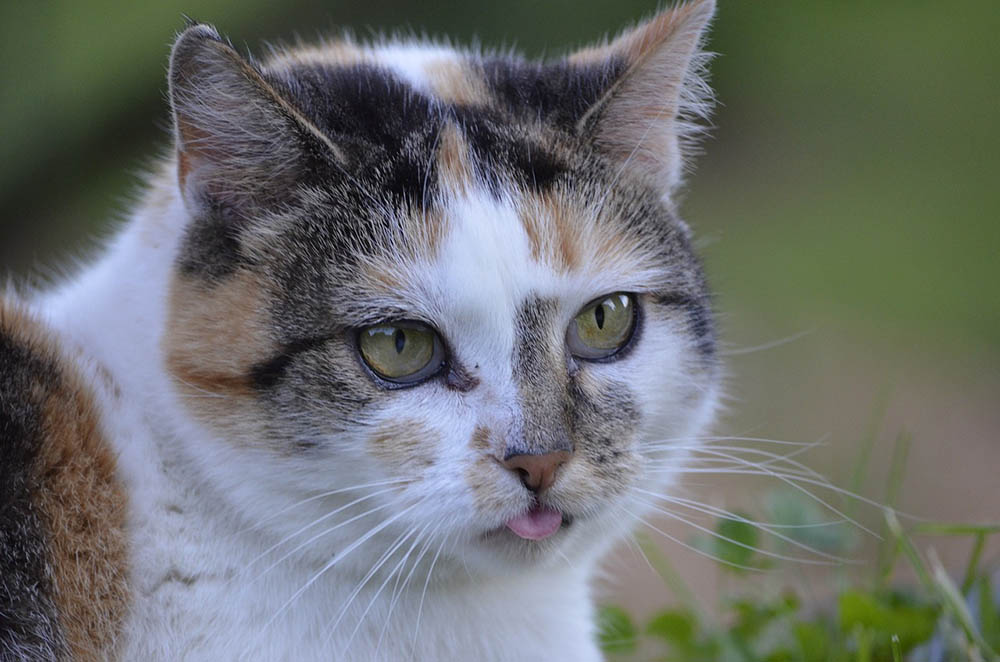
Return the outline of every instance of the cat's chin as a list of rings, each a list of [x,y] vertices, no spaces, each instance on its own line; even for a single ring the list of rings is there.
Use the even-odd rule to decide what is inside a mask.
[[[560,555],[568,540],[574,537],[574,526],[560,526],[558,531],[543,539],[537,540],[526,539],[516,534],[505,526],[492,529],[478,536],[470,545],[466,557],[478,569],[490,574],[524,570],[526,566],[536,565],[542,566],[562,558]]]

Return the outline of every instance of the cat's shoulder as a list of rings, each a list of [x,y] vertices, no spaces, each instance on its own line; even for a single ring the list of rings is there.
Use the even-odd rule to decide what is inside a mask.
[[[103,657],[111,645],[127,606],[125,512],[125,492],[116,475],[115,455],[104,433],[93,380],[42,321],[17,300],[0,298],[0,615],[0,659],[90,659]]]

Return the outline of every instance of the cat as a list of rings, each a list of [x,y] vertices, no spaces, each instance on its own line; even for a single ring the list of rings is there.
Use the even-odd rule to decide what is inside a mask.
[[[702,45],[715,2],[695,0],[665,10],[615,39],[548,62],[470,52],[423,42],[391,39],[368,45],[347,38],[277,50],[264,62],[242,56],[210,26],[192,23],[175,39],[168,71],[175,148],[150,177],[143,200],[97,261],[51,291],[4,296],[0,319],[0,660],[599,660],[590,583],[600,557],[647,512],[638,492],[671,490],[690,444],[713,421],[721,383],[709,291],[676,202],[689,150],[710,104]]]

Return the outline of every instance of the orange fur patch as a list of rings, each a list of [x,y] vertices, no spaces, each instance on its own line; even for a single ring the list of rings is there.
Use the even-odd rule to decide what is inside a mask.
[[[53,378],[35,380],[30,398],[38,403],[42,418],[42,438],[34,468],[39,486],[35,498],[47,535],[47,561],[52,571],[55,597],[61,626],[73,660],[103,660],[113,656],[115,642],[127,612],[130,597],[127,579],[128,549],[125,490],[117,478],[115,454],[101,429],[93,392],[83,381],[75,367],[62,356],[55,340],[27,315],[0,302],[0,322],[13,337],[20,340],[42,360],[53,365]]]
[[[541,196],[531,196],[520,211],[520,218],[528,238],[533,260],[547,263],[558,271],[567,272],[579,268],[581,261],[581,237],[579,229],[579,220],[580,212],[574,208],[571,202],[557,193],[546,193]]]
[[[343,39],[335,41],[325,41],[318,45],[300,45],[292,49],[277,53],[266,61],[265,65],[266,69],[279,69],[297,65],[314,65],[351,66],[371,61],[372,57],[370,53],[349,40]]]
[[[474,430],[470,440],[470,449],[481,451],[489,451],[491,447],[491,433],[490,429],[479,424]]]
[[[644,58],[661,44],[674,36],[679,26],[683,25],[696,12],[703,11],[702,6],[704,2],[696,0],[661,12],[637,28],[625,33],[606,45],[589,47],[578,50],[567,57],[568,62],[579,65],[586,65],[604,62],[615,55],[624,55],[631,66]]]
[[[278,347],[269,337],[266,321],[264,289],[254,277],[243,271],[220,283],[211,285],[181,276],[176,277],[171,286],[169,301],[170,314],[164,339],[164,347],[168,372],[177,379],[182,389],[193,395],[222,395],[222,399],[205,398],[205,406],[211,409],[225,402],[225,396],[245,396],[251,394],[250,372],[253,365],[277,353]]]
[[[704,11],[705,2],[697,1],[681,5],[669,10],[660,12],[641,27],[616,40],[611,46],[612,49],[624,52],[631,62],[637,62],[646,57],[657,49],[664,43],[675,37],[679,29],[685,27],[691,17],[695,14]]]
[[[420,472],[433,465],[439,435],[421,421],[413,419],[388,422],[379,425],[370,440],[369,447],[372,454],[401,474],[410,475]]]
[[[442,129],[439,137],[436,158],[436,164],[439,176],[439,182],[454,193],[459,194],[465,193],[469,188],[474,178],[474,168],[470,159],[469,148],[458,127],[451,123],[446,123]]]
[[[425,68],[425,72],[429,79],[431,88],[436,96],[448,103],[463,105],[485,105],[489,103],[490,96],[484,80],[472,69],[459,61],[447,58],[431,61]]]

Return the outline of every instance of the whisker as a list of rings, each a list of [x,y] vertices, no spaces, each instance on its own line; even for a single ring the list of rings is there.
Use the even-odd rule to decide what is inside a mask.
[[[395,504],[382,504],[350,518],[318,533],[290,550],[271,564],[261,572],[252,580],[248,583],[254,583],[268,573],[278,565],[298,551],[339,528],[377,511],[392,507]],[[324,516],[309,526],[311,526],[328,517],[333,513]]]
[[[264,551],[247,563],[247,569],[272,551],[311,528],[331,517],[357,504],[390,491],[389,489],[374,492],[358,498],[331,511],[317,518],[310,523],[302,527],[296,531],[287,535]]]
[[[669,517],[726,542],[755,552],[763,555],[781,560],[812,565],[839,565],[845,561],[833,556],[811,548],[789,538],[788,541],[794,543],[812,553],[829,558],[829,560],[821,560],[789,556],[750,545],[719,533],[714,530],[696,523],[674,512],[657,506],[653,502],[638,500],[640,502]]]
[[[410,580],[419,566],[426,553],[430,549],[432,540],[440,530],[443,524],[439,524],[426,538],[424,543],[409,572],[400,586],[397,575],[397,583],[394,587],[393,592],[385,622],[381,631],[373,657],[377,660],[383,639],[388,629],[395,606],[408,586]]]
[[[805,529],[829,527],[847,523],[844,519],[837,519],[820,522],[796,524],[782,524],[771,522],[762,522],[753,520],[721,508],[676,496],[658,495],[658,498],[669,500],[678,504],[690,507],[706,514],[740,520],[746,523],[761,527],[767,527],[771,529]],[[652,492],[647,492],[652,495]]]
[[[415,529],[409,529],[399,536],[389,548],[382,555],[360,581],[344,603],[339,613],[328,629],[328,633],[324,643],[330,639],[351,605],[366,585],[391,558],[394,553],[409,539],[416,534],[414,541],[410,548],[411,551],[420,540],[420,533]],[[344,647],[345,651],[349,647],[355,635],[360,628],[366,616],[382,591],[408,556],[409,550],[396,566],[391,570],[362,613],[354,629],[351,633]]]
[[[732,562],[700,549],[681,540],[663,531],[657,527],[651,524],[636,514],[626,510],[625,512],[639,522],[673,542],[691,551],[720,563],[747,571],[762,572],[761,568],[743,565]]]
[[[442,541],[437,550],[433,558],[427,573],[421,595],[416,616],[413,635],[411,642],[411,661],[416,656],[416,643],[418,636],[422,613],[422,609],[431,577],[439,557],[445,545],[451,538],[450,536]]]
[[[365,483],[360,484],[348,487],[344,487],[314,495],[290,505],[284,507],[255,524],[239,531],[236,533],[241,534],[261,527],[263,523],[271,520],[292,509],[310,502],[351,491],[363,489],[371,487],[379,487],[387,485],[397,485],[409,483],[410,479],[401,478]]]
[[[409,548],[397,564],[389,573],[372,597],[364,611],[359,618],[358,622],[349,637],[344,647],[345,651],[350,645],[363,623],[365,618],[380,595],[394,576],[399,577],[401,568],[403,568],[410,555],[423,538],[424,534],[430,526],[429,522],[420,531],[414,539]]]
[[[720,356],[740,356],[761,351],[763,351],[782,346],[798,340],[815,332],[817,329],[808,329],[783,338],[753,346],[742,348],[737,348],[726,350],[719,352]]]
[[[405,508],[372,529],[348,546],[328,562],[288,599],[265,624],[265,628],[269,627],[290,605],[328,570],[372,537],[414,509],[419,504],[415,503]]]
[[[794,479],[799,481],[820,486],[842,495],[882,510],[887,506],[878,502],[831,483],[820,474],[800,463],[793,461],[789,463],[809,473],[812,478],[800,476]],[[764,467],[762,463],[753,462],[712,449],[705,449],[705,452],[728,458],[732,461],[756,468]],[[892,509],[897,515],[915,520],[922,520],[923,518]],[[838,516],[846,518],[848,522],[858,525],[843,514],[835,511]],[[867,532],[872,533],[869,529],[862,527]],[[816,496],[806,492],[815,499]],[[879,536],[873,533],[879,539]],[[796,489],[804,489],[800,487]]]
[[[808,496],[838,516],[881,541],[881,536],[869,528],[851,518],[831,504],[800,485],[797,481],[822,487],[882,508],[882,506],[873,501],[855,494],[824,481],[815,480],[801,475],[791,476],[765,468],[761,469],[736,469],[723,471],[710,469],[691,469],[677,468],[675,474],[693,474],[706,473],[718,475],[750,475],[769,476],[777,479]],[[758,467],[756,463],[745,461],[747,466]],[[733,458],[735,462],[740,460]]]
[[[723,474],[729,471],[744,469],[747,465],[733,463],[732,461],[719,458],[713,459],[707,458],[678,464],[665,463],[647,467],[651,473],[675,473],[679,475],[686,473],[696,473],[700,471]],[[783,475],[791,477],[813,478],[812,474],[807,473],[791,468],[778,466],[774,463],[760,463],[764,466],[770,466],[781,471]],[[823,480],[822,476],[816,480]]]
[[[751,442],[790,446],[804,446],[813,447],[825,443],[826,436],[816,442],[800,442],[748,436],[687,436],[683,437],[666,438],[644,445],[655,449],[661,448],[670,449],[697,449],[716,442],[733,441]],[[688,445],[677,445],[677,442],[692,442]]]

